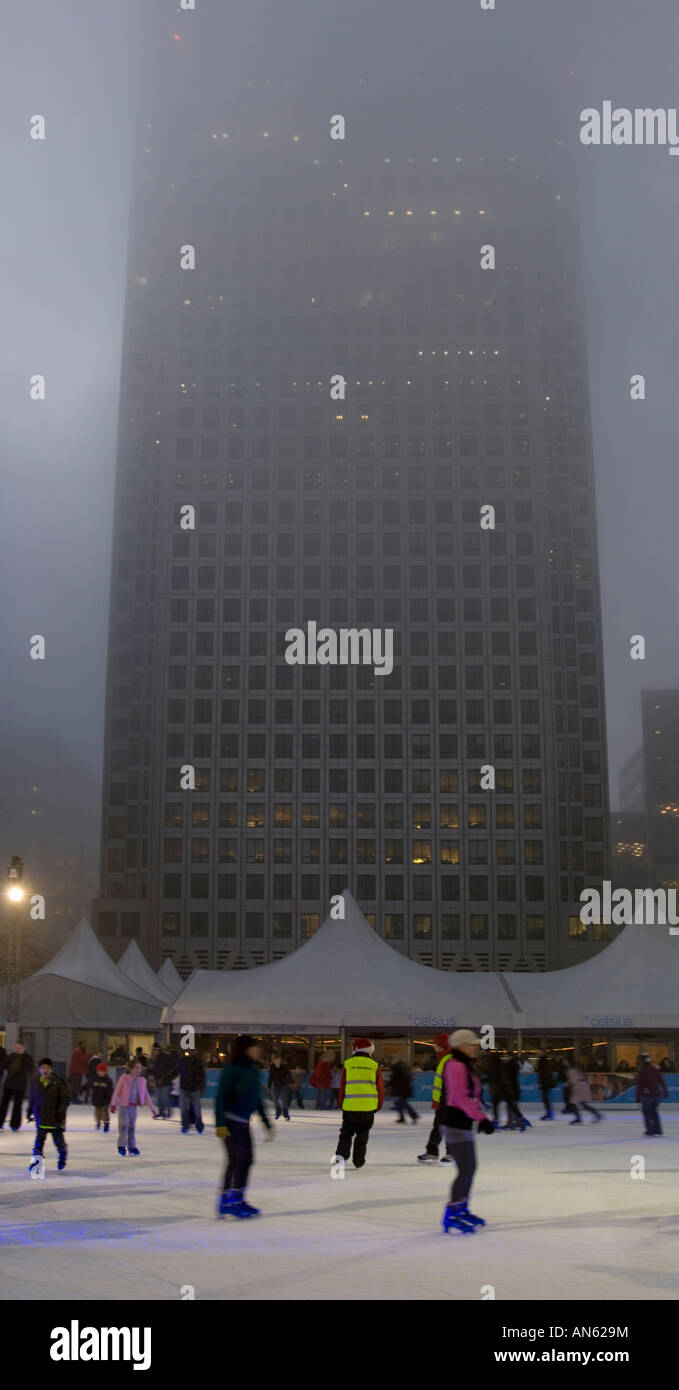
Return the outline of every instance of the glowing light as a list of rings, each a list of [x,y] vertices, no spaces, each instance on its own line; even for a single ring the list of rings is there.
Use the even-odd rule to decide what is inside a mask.
[[[8,897],[11,902],[18,903],[24,898],[23,890],[18,886],[11,886],[8,891]]]

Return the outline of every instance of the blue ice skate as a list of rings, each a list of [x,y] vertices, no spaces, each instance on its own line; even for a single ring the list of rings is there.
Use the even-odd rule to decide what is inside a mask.
[[[218,1204],[217,1213],[219,1218],[223,1217],[232,1213],[236,1200],[236,1192],[233,1190],[226,1190],[221,1193]]]
[[[230,1209],[231,1214],[241,1219],[246,1219],[259,1216],[261,1210],[246,1202],[243,1190],[237,1190],[233,1193],[235,1199],[233,1205]]]
[[[483,1227],[487,1224],[485,1220],[474,1214],[469,1211],[467,1202],[465,1200],[462,1204],[462,1215],[464,1219],[475,1227]]]
[[[442,1231],[446,1234],[452,1230],[462,1234],[472,1234],[476,1231],[474,1225],[464,1212],[465,1203],[459,1202],[454,1204],[448,1204],[445,1209],[442,1220]]]

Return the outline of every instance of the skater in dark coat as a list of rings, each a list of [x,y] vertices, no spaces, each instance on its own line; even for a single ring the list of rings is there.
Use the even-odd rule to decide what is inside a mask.
[[[11,1106],[10,1127],[15,1132],[21,1128],[21,1110],[23,1101],[30,1085],[32,1070],[32,1060],[22,1043],[16,1042],[11,1053],[7,1057],[4,1088],[0,1102],[0,1129],[3,1129],[8,1110]]]
[[[67,1160],[67,1147],[64,1137],[67,1110],[71,1100],[71,1089],[69,1083],[54,1072],[51,1059],[44,1057],[39,1064],[39,1074],[32,1083],[29,1105],[36,1122],[36,1134],[33,1150],[34,1157],[29,1167],[30,1172],[39,1166],[48,1132],[52,1134],[53,1141],[58,1151],[57,1171],[63,1171]]]
[[[503,1064],[502,1055],[500,1051],[492,1051],[488,1062],[487,1077],[491,1102],[493,1109],[493,1116],[495,1127],[499,1124],[498,1110],[501,1103],[506,1100],[508,1088],[508,1082]]]
[[[241,1035],[233,1042],[231,1061],[223,1068],[219,1081],[215,1104],[216,1135],[226,1144],[227,1161],[218,1208],[218,1216],[232,1215],[239,1218],[257,1217],[261,1212],[244,1199],[254,1155],[250,1130],[250,1118],[256,1110],[267,1130],[266,1139],[274,1139],[275,1131],[269,1121],[263,1104],[260,1066],[261,1046],[252,1035]]]
[[[441,1142],[440,1123],[440,1110],[442,1102],[442,1082],[444,1066],[450,1055],[450,1048],[447,1034],[439,1034],[434,1039],[434,1047],[436,1054],[437,1062],[432,1091],[432,1108],[435,1113],[433,1122],[424,1153],[418,1156],[419,1162],[437,1161]],[[441,1162],[450,1162],[447,1153]]]
[[[522,1131],[530,1126],[530,1122],[522,1114],[517,1103],[519,1092],[518,1071],[518,1059],[513,1066],[508,1055],[498,1051],[491,1054],[487,1074],[495,1126],[498,1127],[498,1107],[503,1102],[507,1109],[507,1121],[501,1128],[505,1130],[519,1129]]]
[[[550,1092],[554,1084],[554,1062],[550,1054],[542,1052],[539,1057],[537,1065],[537,1076],[545,1112],[540,1118],[544,1120],[553,1120],[550,1096]]]
[[[272,1054],[268,1080],[268,1087],[275,1103],[275,1120],[282,1115],[288,1122],[290,1119],[289,1109],[290,1095],[290,1068],[278,1053]]]
[[[557,1082],[562,1085],[562,1093],[563,1105],[562,1114],[573,1113],[573,1108],[570,1101],[570,1088],[568,1080],[568,1067],[564,1057],[559,1057],[557,1063]]]
[[[206,1077],[204,1064],[196,1049],[192,1049],[182,1057],[179,1064],[181,1129],[182,1133],[188,1132],[193,1122],[198,1133],[202,1134],[204,1127],[201,1106],[201,1097],[205,1089]]]
[[[169,1046],[165,1045],[158,1051],[152,1059],[151,1066],[155,1082],[156,1092],[156,1102],[160,1119],[169,1119],[171,1115],[171,1093],[172,1083],[179,1072],[179,1059]]]
[[[442,1225],[443,1232],[455,1231],[463,1234],[474,1233],[476,1227],[486,1225],[485,1221],[469,1211],[468,1202],[476,1167],[476,1159],[473,1126],[476,1121],[480,1132],[494,1133],[494,1123],[486,1116],[481,1103],[482,1085],[476,1071],[475,1062],[481,1040],[469,1029],[459,1029],[450,1035],[451,1055],[443,1070],[444,1100],[441,1117],[441,1129],[448,1153],[457,1166],[457,1173],[451,1188],[450,1200],[444,1211]]]
[[[110,1114],[109,1110],[113,1092],[113,1083],[108,1074],[108,1069],[104,1063],[99,1063],[91,1088],[91,1100],[94,1108],[96,1129],[108,1134],[110,1123]]]
[[[416,1123],[419,1117],[414,1109],[409,1103],[413,1093],[412,1088],[411,1071],[404,1060],[398,1058],[393,1065],[390,1084],[390,1092],[395,1101],[399,1116],[396,1123],[405,1123],[405,1113],[411,1118],[412,1122]]]
[[[506,1085],[504,1098],[509,1112],[509,1122],[503,1129],[514,1129],[518,1127],[521,1132],[531,1126],[531,1122],[523,1115],[519,1108],[520,1092],[520,1062],[517,1054],[505,1054],[503,1060],[506,1078]]]
[[[642,1054],[642,1063],[637,1074],[636,1101],[641,1103],[646,1135],[652,1137],[663,1134],[659,1113],[659,1105],[662,1098],[667,1098],[668,1092],[662,1073],[652,1062],[648,1054]]]
[[[369,1038],[359,1037],[354,1042],[351,1055],[344,1064],[338,1098],[338,1104],[342,1110],[343,1118],[331,1171],[336,1174],[343,1170],[344,1163],[352,1156],[354,1168],[364,1167],[370,1131],[373,1125],[375,1113],[382,1108],[384,1097],[384,1087],[382,1075],[378,1063],[373,1059],[374,1045]]]

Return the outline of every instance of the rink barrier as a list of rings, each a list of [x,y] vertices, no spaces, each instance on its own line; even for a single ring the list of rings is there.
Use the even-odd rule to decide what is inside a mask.
[[[596,1072],[584,1074],[590,1085],[593,1102],[636,1105],[636,1083],[633,1073]],[[415,1073],[412,1079],[413,1094],[412,1099],[416,1102],[431,1102],[434,1072]],[[542,1102],[537,1076],[533,1074],[521,1073],[519,1078],[520,1088],[520,1101],[527,1104]],[[206,1071],[205,1100],[214,1101],[220,1070],[212,1067]],[[679,1102],[679,1073],[662,1073],[669,1094],[667,1099],[671,1102]],[[316,1091],[305,1082],[300,1089],[305,1104],[315,1105]],[[551,1094],[553,1105],[559,1103],[562,1093],[562,1083],[556,1083]],[[490,1102],[488,1087],[484,1084],[484,1101]],[[263,1074],[266,1083],[266,1070]]]

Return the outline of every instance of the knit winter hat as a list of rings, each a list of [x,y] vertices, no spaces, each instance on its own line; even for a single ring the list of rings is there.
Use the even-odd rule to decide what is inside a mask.
[[[231,1046],[231,1061],[242,1061],[251,1047],[259,1045],[258,1039],[253,1036],[248,1034],[236,1036]]]
[[[374,1045],[370,1039],[365,1037],[359,1037],[354,1042],[352,1048],[352,1053],[361,1052],[365,1052],[374,1053]]]
[[[447,1052],[449,1049],[449,1034],[441,1033],[436,1035],[433,1042],[436,1049],[442,1052]]]
[[[107,1075],[108,1069],[104,1063],[97,1064],[96,1070],[97,1074],[102,1075]]]
[[[465,1045],[480,1045],[481,1039],[477,1036],[469,1029],[458,1029],[449,1036],[449,1043],[452,1048],[456,1048]]]

